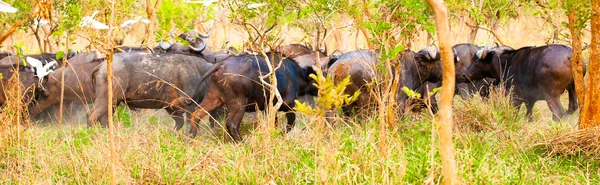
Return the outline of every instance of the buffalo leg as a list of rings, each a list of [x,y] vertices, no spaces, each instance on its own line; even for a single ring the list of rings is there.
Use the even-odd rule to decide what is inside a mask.
[[[296,114],[292,111],[288,111],[287,113],[286,111],[287,124],[285,130],[286,133],[292,130],[295,124]]]
[[[206,112],[210,112],[221,106],[223,104],[218,98],[210,97],[205,97],[203,101],[201,102],[200,106],[201,108],[196,109],[192,114],[190,117],[190,125],[189,136],[193,138],[197,135],[198,130],[198,126],[196,122],[196,118],[203,119],[208,113]]]
[[[90,127],[99,122],[101,118],[107,114],[108,110],[108,105],[107,101],[103,98],[101,97],[97,97],[99,98],[96,98],[94,107],[91,113],[89,114],[88,119],[88,126]]]
[[[576,93],[574,84],[570,84],[567,88],[568,93],[569,97],[569,105],[568,109],[567,114],[571,114],[575,112],[578,108],[578,102],[577,95]]]
[[[183,114],[181,112],[170,109],[167,109],[167,111],[170,115],[175,121],[175,123],[174,130],[178,131],[179,130],[183,127],[184,123]]]
[[[532,111],[534,106],[536,102],[537,101],[525,101],[526,109],[526,117],[530,120],[528,121],[533,121]]]
[[[557,121],[561,119],[565,112],[564,109],[561,104],[560,101],[559,97],[558,96],[556,97],[552,97],[546,100],[550,110],[551,110],[552,114],[552,117],[554,121]]]
[[[460,83],[456,85],[456,88],[462,99],[463,100],[468,101],[471,93],[470,86],[471,88],[471,84],[467,83]]]
[[[229,109],[229,114],[226,125],[228,132],[233,139],[237,142],[238,142],[242,141],[242,139],[239,129],[241,123],[244,115],[245,113],[245,109],[244,104],[246,101],[233,100],[227,105],[228,111]]]
[[[211,117],[209,120],[210,124],[210,128],[214,128],[218,122],[217,121],[221,116],[225,114],[224,109],[220,108],[218,108],[210,112],[209,113]]]
[[[516,113],[517,115],[520,111],[521,106],[525,101],[519,98],[512,97],[511,100],[512,107],[513,105],[516,109]],[[526,115],[528,115],[527,113]]]

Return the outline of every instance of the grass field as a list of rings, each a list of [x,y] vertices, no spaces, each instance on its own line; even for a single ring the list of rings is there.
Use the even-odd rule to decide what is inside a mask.
[[[184,131],[172,132],[173,121],[162,112],[134,112],[130,114],[120,111],[120,122],[117,137],[119,181],[125,184],[365,184],[419,184],[440,183],[441,163],[437,152],[432,157],[432,144],[437,148],[437,141],[432,140],[433,118],[426,113],[406,116],[396,128],[382,134],[375,119],[340,122],[323,130],[317,130],[311,117],[303,116],[294,130],[286,136],[278,131],[264,128],[259,115],[246,117],[243,128],[244,143],[234,143],[220,127],[211,129],[204,123],[201,135],[194,139],[187,138]],[[507,99],[495,93],[488,101],[477,97],[467,103],[457,97],[455,101],[455,135],[456,159],[459,166],[459,177],[467,184],[600,184],[600,162],[594,158],[582,156],[559,156],[548,154],[543,146],[535,146],[556,134],[573,129],[574,116],[568,116],[561,122],[549,121],[549,112],[545,103],[541,102],[536,106],[533,122],[524,119],[524,109],[518,114],[510,107]],[[17,141],[11,142],[4,140],[0,154],[0,184],[106,184],[109,180],[107,130],[100,127],[89,128],[83,124],[71,123],[60,126],[52,124],[34,126],[21,133]],[[566,95],[562,102],[566,106]]]

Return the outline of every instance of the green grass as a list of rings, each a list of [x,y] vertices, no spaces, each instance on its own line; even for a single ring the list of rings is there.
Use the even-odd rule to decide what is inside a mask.
[[[318,131],[309,117],[301,116],[295,129],[286,136],[277,131],[262,128],[260,116],[246,116],[242,133],[245,139],[244,143],[233,143],[222,128],[210,128],[202,124],[200,136],[194,139],[185,138],[186,129],[179,132],[172,132],[173,121],[167,115],[150,111],[132,112],[120,110],[118,114],[131,125],[120,124],[117,136],[119,182],[126,184],[269,184],[422,184],[428,182],[441,183],[441,161],[438,153],[431,157],[432,143],[432,116],[425,114],[408,116],[397,124],[397,128],[381,134],[377,120],[361,120],[359,125],[351,121],[347,124],[339,123],[326,130]],[[507,100],[502,98],[486,100],[477,97],[468,102],[455,99],[455,121],[457,125],[454,136],[455,154],[461,180],[467,184],[600,184],[600,161],[580,156],[552,156],[534,145],[556,134],[574,129],[567,121],[551,123],[545,103],[538,103],[532,123],[523,117],[524,111],[517,112],[506,105]],[[60,126],[51,125],[37,125],[23,131],[19,142],[3,146],[0,153],[0,184],[107,184],[110,180],[108,138],[106,129],[74,124]],[[435,139],[432,146],[437,152],[438,144]]]

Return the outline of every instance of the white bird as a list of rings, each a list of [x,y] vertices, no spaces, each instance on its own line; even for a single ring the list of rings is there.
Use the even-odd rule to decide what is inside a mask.
[[[37,76],[39,79],[39,83],[41,84],[44,78],[44,77],[53,72],[55,72],[50,68],[57,64],[57,62],[55,61],[50,62],[45,65],[39,60],[35,59],[36,58],[27,57],[26,59],[27,63],[31,65],[33,67],[36,74],[34,75]]]
[[[149,24],[150,22],[149,20],[140,16],[136,17],[138,18],[132,20],[128,20],[124,22],[119,26],[122,27],[130,27],[135,24],[139,22],[143,23],[144,24]]]
[[[213,3],[218,2],[218,0],[208,0],[196,1],[188,0],[184,0],[185,3],[201,4],[203,4],[205,6],[209,6]]]
[[[94,29],[109,29],[109,26],[96,20],[94,20],[94,16],[99,12],[97,11],[96,11],[90,16],[84,16],[80,25],[83,27],[87,27],[86,26],[90,27]]]
[[[18,11],[17,9],[13,7],[9,4],[4,2],[1,0],[0,1],[0,12],[14,13]]]
[[[267,4],[265,3],[256,3],[252,4],[248,4],[247,7],[248,9],[252,9],[264,6]]]

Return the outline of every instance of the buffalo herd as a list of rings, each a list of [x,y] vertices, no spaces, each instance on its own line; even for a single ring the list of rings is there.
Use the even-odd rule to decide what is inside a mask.
[[[351,95],[356,91],[360,92],[358,99],[350,105],[342,107],[342,112],[347,116],[356,115],[358,111],[369,111],[376,101],[372,82],[381,76],[380,51],[364,49],[328,55],[325,51],[316,51],[299,43],[277,47],[263,55],[250,52],[210,51],[205,41],[211,35],[190,31],[178,36],[188,43],[161,43],[152,48],[140,47],[116,47],[112,66],[108,66],[106,60],[95,52],[72,52],[59,56],[55,53],[18,56],[9,51],[0,51],[0,71],[2,77],[0,92],[0,106],[6,103],[5,89],[9,79],[16,74],[25,97],[30,119],[39,119],[41,113],[59,105],[63,94],[63,105],[94,105],[88,112],[88,125],[99,123],[105,127],[108,108],[123,104],[132,109],[165,109],[175,121],[175,130],[181,129],[187,120],[190,124],[189,135],[193,137],[198,133],[197,121],[208,116],[214,117],[227,113],[226,128],[231,137],[236,141],[242,140],[239,128],[245,113],[265,110],[268,105],[268,99],[273,91],[261,82],[269,83],[271,79],[262,77],[270,72],[269,64],[275,65],[276,87],[281,105],[279,111],[285,112],[287,121],[286,132],[293,128],[296,117],[294,112],[295,102],[301,96],[317,96],[318,89],[310,75],[322,72],[331,77],[335,84],[350,76],[350,83],[344,92]],[[456,94],[467,101],[475,92],[487,97],[489,87],[502,85],[514,92],[510,94],[513,105],[518,108],[524,103],[527,109],[527,116],[531,116],[532,108],[537,100],[546,100],[554,120],[558,120],[566,113],[573,113],[578,106],[570,64],[571,48],[563,45],[551,45],[514,49],[506,46],[482,47],[471,44],[458,44],[453,46],[456,81]],[[438,48],[430,46],[416,52],[408,50],[401,52],[397,58],[400,69],[392,69],[393,76],[399,75],[398,88],[405,87],[422,94],[433,112],[437,111],[435,97],[430,93],[431,89],[441,86],[442,74],[441,56]],[[402,90],[396,90],[397,109],[400,114],[419,105]],[[108,67],[113,69],[112,83],[113,99],[108,101]],[[569,94],[569,104],[567,112],[563,109],[559,97],[566,90]],[[31,67],[36,61],[42,62],[43,67]]]

